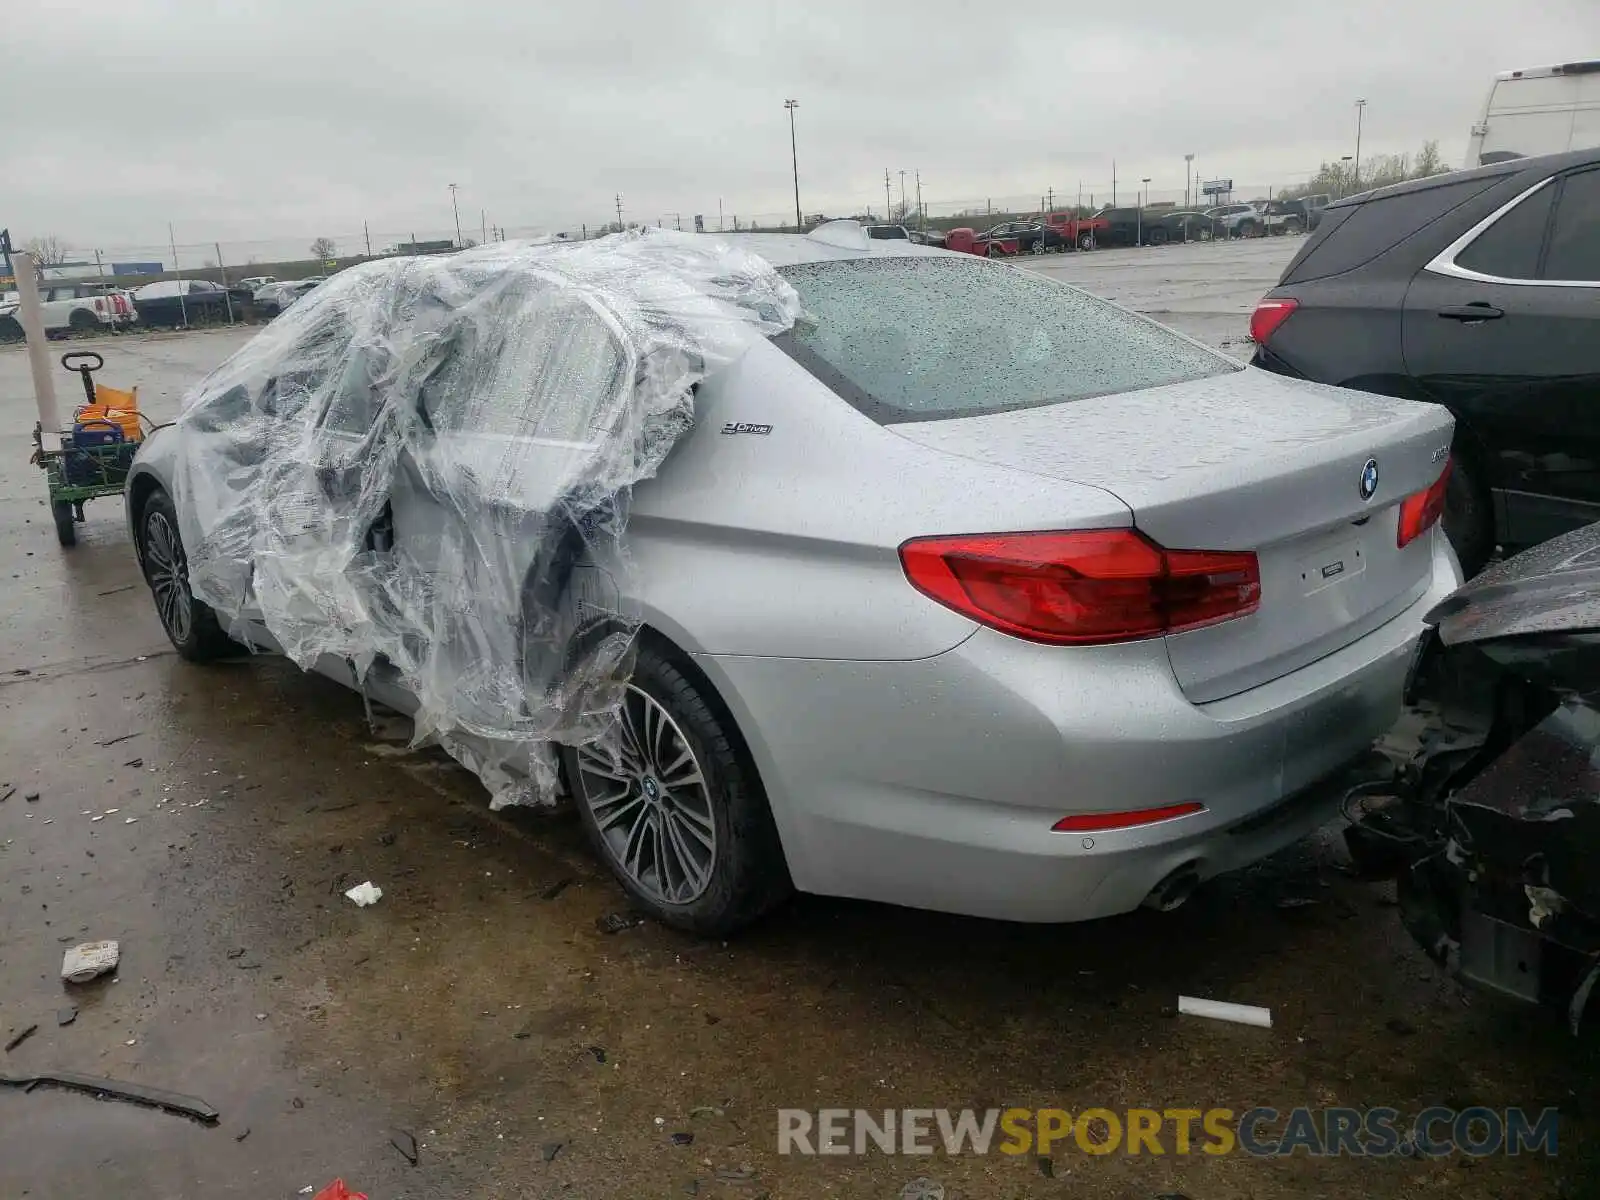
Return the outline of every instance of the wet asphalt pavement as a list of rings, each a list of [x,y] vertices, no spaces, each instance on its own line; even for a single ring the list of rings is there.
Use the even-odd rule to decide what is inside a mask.
[[[170,652],[136,568],[117,500],[93,501],[75,550],[57,548],[39,471],[27,463],[33,407],[22,353],[0,359],[0,1045],[35,1022],[39,1031],[0,1060],[0,1074],[64,1069],[192,1093],[221,1110],[217,1126],[63,1091],[0,1089],[0,1197],[286,1198],[339,1176],[377,1200],[405,1197],[894,1197],[917,1176],[939,1181],[950,1200],[1024,1197],[1585,1196],[1600,1178],[1593,1042],[1575,1043],[1557,1021],[1466,995],[1435,971],[1398,926],[1390,888],[1350,880],[1336,837],[1317,838],[1245,874],[1204,887],[1184,909],[1068,927],[1018,927],[804,896],[735,943],[705,943],[646,923],[606,934],[596,922],[625,908],[570,817],[489,813],[476,779],[438,755],[405,750],[403,728],[367,729],[358,698],[275,659],[192,667]],[[1050,1175],[1030,1156],[779,1158],[776,1108],[1251,1106],[1561,1106],[1559,1158],[1328,1160],[1086,1155],[1057,1147]],[[1052,274],[1120,278],[1128,301],[1182,314],[1175,323],[1219,343],[1238,335],[1240,297],[1294,249],[1271,241],[1245,247],[1234,284],[1210,284],[1230,247],[1109,252],[1045,261]],[[137,386],[153,416],[172,416],[183,387],[244,340],[226,332],[102,339],[107,383]],[[1246,1029],[1173,1016],[1179,992],[1272,1007],[1272,1030]],[[74,988],[57,978],[67,944],[117,938],[123,963],[113,978]],[[358,910],[340,892],[369,878],[385,891],[377,906]],[[390,1142],[398,1129],[417,1139],[417,1166]]]

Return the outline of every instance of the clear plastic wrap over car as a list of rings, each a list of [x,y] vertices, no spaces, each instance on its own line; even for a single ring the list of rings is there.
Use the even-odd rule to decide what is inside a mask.
[[[757,340],[789,329],[800,310],[795,293],[764,260],[709,237],[654,231],[579,243],[498,243],[444,257],[391,259],[350,268],[313,291],[193,389],[173,433],[180,441],[173,483],[192,590],[238,639],[249,641],[250,621],[262,623],[287,656],[305,669],[333,654],[363,678],[381,656],[417,701],[416,739],[434,738],[481,777],[499,805],[550,802],[558,789],[553,742],[592,742],[611,725],[635,628],[613,573],[627,568],[623,540],[632,485],[652,475],[693,419],[693,386]],[[579,561],[604,584],[579,588],[573,581]]]

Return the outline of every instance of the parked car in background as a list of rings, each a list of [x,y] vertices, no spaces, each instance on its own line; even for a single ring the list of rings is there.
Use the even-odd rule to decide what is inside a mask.
[[[1254,205],[1241,203],[1222,205],[1206,210],[1204,215],[1212,220],[1223,237],[1242,237],[1255,236],[1261,227],[1261,222]]]
[[[40,283],[39,292],[43,325],[48,335],[105,330],[115,331],[126,327],[139,319],[129,293],[84,281],[54,281]],[[14,342],[23,339],[23,332],[16,314],[21,299],[0,300],[0,342]]]
[[[227,321],[231,297],[219,284],[206,280],[166,280],[145,285],[133,291],[134,305],[140,321],[147,325],[159,327],[178,327]]]
[[[911,234],[903,224],[874,224],[863,226],[869,238],[876,240],[899,240],[908,241],[912,240]]]
[[[1062,248],[1093,249],[1109,228],[1109,222],[1101,215],[1079,217],[1071,211],[1056,211],[1043,214],[1041,222],[1060,241]]]
[[[946,233],[939,229],[931,227],[924,229],[910,231],[910,240],[916,244],[942,247],[945,243]]]
[[[1145,211],[1144,218],[1145,231],[1144,238],[1147,244],[1159,246],[1171,242],[1175,243],[1212,240],[1217,234],[1217,223],[1202,212],[1191,210],[1158,212]]]
[[[277,282],[276,276],[262,276],[248,277],[238,280],[234,286],[254,293],[269,284]]]
[[[1020,241],[1014,237],[1008,237],[1003,235],[991,236],[996,230],[988,230],[981,234],[969,227],[957,227],[946,232],[945,248],[954,251],[990,257],[1000,257],[1020,253]]]
[[[1182,904],[1201,880],[1263,858],[1323,823],[1344,789],[1332,787],[1393,723],[1424,615],[1460,583],[1453,556],[1433,527],[1451,421],[1440,407],[1334,391],[1242,365],[1148,320],[1043,275],[850,232],[841,221],[807,236],[753,234],[739,243],[775,266],[798,294],[805,318],[696,384],[693,416],[656,474],[633,488],[623,611],[645,613],[620,719],[627,764],[589,744],[563,747],[566,778],[597,853],[641,908],[667,923],[718,936],[756,919],[795,888],[1017,921],[1065,921]],[[228,456],[185,462],[185,428],[236,422],[251,463],[271,421],[286,423],[310,495],[341,484],[388,495],[392,515],[376,555],[438,556],[441,528],[464,528],[482,555],[547,588],[524,523],[475,467],[445,502],[426,473],[378,458],[377,415],[428,409],[409,436],[427,463],[478,462],[534,462],[513,443],[549,426],[542,407],[566,375],[625,390],[652,376],[618,338],[603,289],[540,304],[562,335],[499,336],[506,321],[525,319],[527,286],[560,287],[543,271],[522,285],[440,289],[432,306],[362,302],[396,324],[425,320],[433,370],[382,371],[370,354],[418,335],[403,327],[375,343],[320,296],[263,345],[297,374],[286,401],[271,363],[200,386],[182,420],[144,442],[126,489],[133,539],[173,646],[191,659],[231,652],[214,613],[191,595],[180,531],[208,528],[206,512],[185,511],[180,477],[229,478],[248,466]],[[445,404],[438,378],[503,380],[496,404]],[[372,696],[407,705],[398,667],[381,660],[363,677]],[[479,644],[470,621],[451,621],[440,636],[461,638],[447,662],[470,661]],[[349,663],[324,654],[317,667],[352,685]],[[451,326],[452,306],[472,300],[472,317]]]
[[[1495,76],[1479,118],[1472,128],[1465,163],[1472,166],[1600,146],[1600,59],[1506,71]]]
[[[1031,222],[1018,221],[998,224],[976,235],[976,241],[980,249],[975,252],[996,256],[1032,252],[1036,246],[1042,242],[1044,234],[1042,225]]]
[[[1600,516],[1600,149],[1503,163],[1404,183],[1335,202],[1250,321],[1256,364],[1284,375],[1444,404],[1457,418],[1445,526],[1468,573],[1480,569],[1498,546],[1527,547]]]
[[[252,297],[252,302],[267,315],[275,317],[308,292],[325,281],[321,278],[314,277],[309,279],[276,282],[268,284],[255,292]]]

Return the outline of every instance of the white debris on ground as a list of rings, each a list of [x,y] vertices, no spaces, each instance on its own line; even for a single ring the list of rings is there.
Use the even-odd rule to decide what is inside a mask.
[[[343,894],[359,907],[365,907],[375,904],[381,899],[383,894],[382,889],[374,885],[370,880],[349,889]]]
[[[1263,1028],[1272,1028],[1271,1014],[1268,1008],[1210,1000],[1180,995],[1178,1001],[1178,1010],[1180,1014]]]
[[[115,970],[120,960],[119,942],[109,940],[80,944],[65,951],[61,974],[65,981],[73,983],[86,983],[108,972]]]

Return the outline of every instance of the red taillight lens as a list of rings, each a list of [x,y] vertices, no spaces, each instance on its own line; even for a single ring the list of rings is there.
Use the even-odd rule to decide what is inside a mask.
[[[1052,826],[1053,831],[1070,832],[1092,832],[1141,826],[1203,811],[1205,806],[1197,800],[1152,808],[1119,812],[1083,813],[1066,816]]]
[[[978,535],[913,539],[900,547],[901,562],[910,583],[935,600],[986,625],[1024,639],[1051,644],[1106,644],[1162,635],[1247,615],[1258,609],[1260,598],[1259,566],[1254,553],[1164,549],[1135,530]]]
[[[1259,302],[1251,316],[1249,331],[1251,339],[1258,344],[1263,344],[1299,307],[1297,299],[1267,299]]]
[[[1406,497],[1400,505],[1397,532],[1397,547],[1404,547],[1430,529],[1441,517],[1444,509],[1448,483],[1453,463],[1447,458],[1443,472],[1429,488]]]

